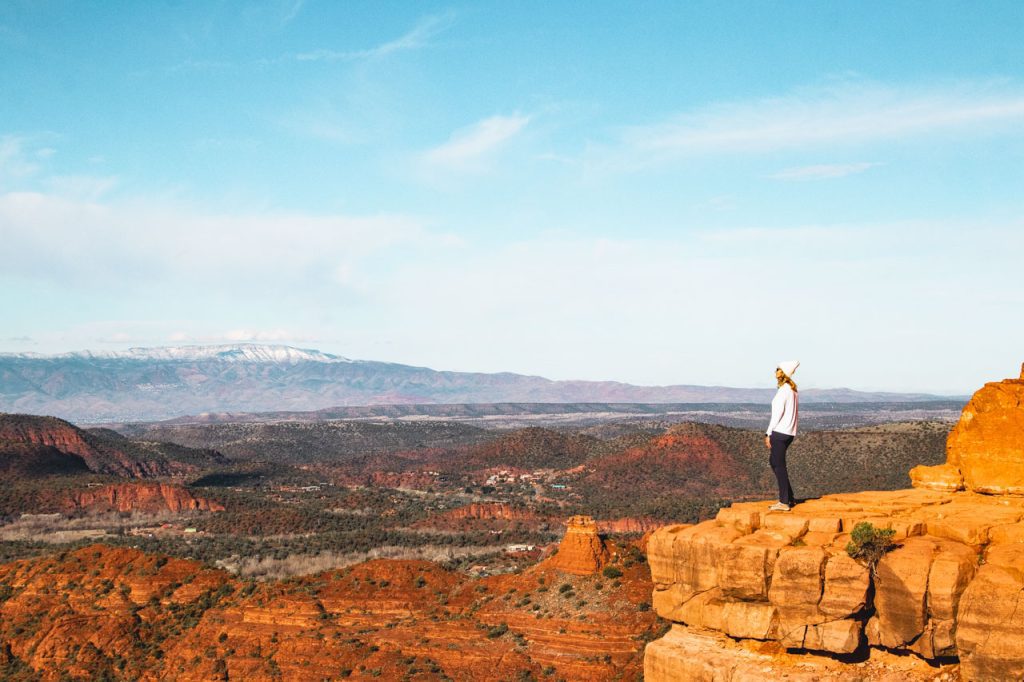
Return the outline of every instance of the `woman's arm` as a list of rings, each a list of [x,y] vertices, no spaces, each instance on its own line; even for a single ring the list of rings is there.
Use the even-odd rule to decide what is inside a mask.
[[[771,406],[772,411],[769,425],[766,431],[766,436],[770,436],[773,430],[778,426],[781,421],[785,411],[785,397],[781,388],[776,394],[772,401]]]

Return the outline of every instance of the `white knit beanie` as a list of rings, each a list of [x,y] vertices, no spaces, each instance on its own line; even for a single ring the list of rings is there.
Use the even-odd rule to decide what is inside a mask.
[[[788,377],[792,377],[795,372],[799,366],[800,362],[796,360],[790,360],[788,361],[783,361],[778,363],[778,368],[782,370]]]

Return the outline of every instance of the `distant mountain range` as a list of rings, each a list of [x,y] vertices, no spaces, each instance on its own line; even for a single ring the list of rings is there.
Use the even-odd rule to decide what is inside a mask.
[[[517,402],[522,403],[759,403],[770,401],[774,389],[684,385],[640,386],[608,381],[554,381],[541,377],[507,373],[478,373],[443,371],[386,362],[354,360],[318,351],[279,345],[239,344],[229,345],[138,348],[115,352],[82,352],[47,355],[31,353],[0,353],[0,411],[54,415],[76,422],[150,421],[211,412],[239,412],[304,411],[346,406]],[[916,402],[950,399],[941,395],[862,392],[839,388],[801,391],[804,402]]]

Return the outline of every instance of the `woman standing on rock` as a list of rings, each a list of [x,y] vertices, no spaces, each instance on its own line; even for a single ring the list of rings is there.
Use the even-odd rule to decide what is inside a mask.
[[[792,377],[799,365],[799,361],[785,361],[779,363],[775,372],[778,385],[778,390],[771,403],[771,420],[766,432],[765,443],[770,452],[770,465],[778,481],[779,501],[771,506],[768,510],[789,512],[795,502],[788,475],[786,460],[786,451],[794,439],[797,432],[798,416],[798,400],[797,387]]]

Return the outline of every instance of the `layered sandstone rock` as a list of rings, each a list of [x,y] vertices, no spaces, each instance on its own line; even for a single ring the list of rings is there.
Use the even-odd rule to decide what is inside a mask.
[[[919,466],[910,471],[913,486],[941,490],[956,490],[964,488],[980,493],[1024,495],[1024,370],[1020,378],[989,383],[975,393],[964,409],[960,420],[947,439],[947,464],[931,467]]]
[[[955,665],[947,664],[936,666],[912,657],[894,655],[876,648],[860,664],[850,665],[837,658],[791,654],[775,645],[747,640],[734,640],[717,632],[674,625],[664,637],[646,646],[644,665],[644,682],[679,682],[687,680],[718,682],[762,682],[766,680],[785,680],[789,682],[895,682],[950,680],[955,674]]]
[[[787,649],[849,654],[870,647],[912,652],[923,659],[938,661],[960,656],[965,680],[1015,679],[1024,673],[1024,609],[1015,609],[1024,588],[1024,498],[913,490],[827,496],[798,505],[791,513],[768,512],[769,502],[737,504],[720,511],[716,519],[693,526],[670,526],[654,531],[648,542],[648,557],[655,586],[652,603],[657,613],[670,621],[740,639],[774,642]],[[894,530],[898,547],[883,556],[874,571],[850,558],[846,551],[850,530],[862,521]],[[692,671],[702,669],[695,661],[680,661],[672,676],[667,674],[679,643],[648,648],[659,679],[705,679]]]
[[[219,503],[195,496],[187,489],[179,485],[160,483],[146,483],[132,484],[115,484],[70,492],[63,501],[64,512],[104,512],[108,511],[149,513],[195,511],[223,511],[224,507]]]
[[[966,680],[1024,679],[1024,497],[1024,408],[1024,378],[988,384],[973,396],[947,443],[947,463],[938,467],[916,467],[911,473],[915,489],[825,496],[796,506],[791,513],[768,512],[769,502],[736,504],[719,512],[716,519],[693,526],[669,526],[655,531],[647,542],[654,589],[653,604],[658,614],[678,624],[667,637],[648,646],[645,665],[649,680],[743,680],[776,675],[778,656],[766,661],[746,654],[725,656],[731,649],[723,635],[742,641],[764,641],[785,650],[848,654],[883,650],[910,654],[935,664],[959,659],[959,675]],[[896,546],[871,567],[855,561],[846,553],[851,531],[861,522],[892,531]],[[805,679],[855,679],[862,671],[846,669],[836,675],[814,668]],[[697,637],[692,628],[719,634]]]
[[[499,682],[524,679],[587,682],[639,679],[643,644],[659,627],[649,608],[650,582],[643,562],[625,566],[617,588],[599,576],[569,576],[543,563],[520,572],[477,579],[422,561],[372,561],[345,569],[280,582],[248,583],[193,562],[150,555],[131,549],[94,546],[54,555],[0,565],[0,679],[38,679],[46,682],[105,679],[188,682],[230,679],[254,682],[358,679]]]
[[[567,531],[559,546],[557,554],[548,561],[550,566],[564,572],[579,575],[588,575],[600,571],[610,558],[610,552],[605,542],[599,535],[597,525],[593,518],[588,516],[572,516],[567,523]]]
[[[646,518],[621,518],[619,519],[597,520],[598,529],[600,533],[621,533],[632,534],[639,533],[643,534],[653,530],[665,524],[654,519]]]

